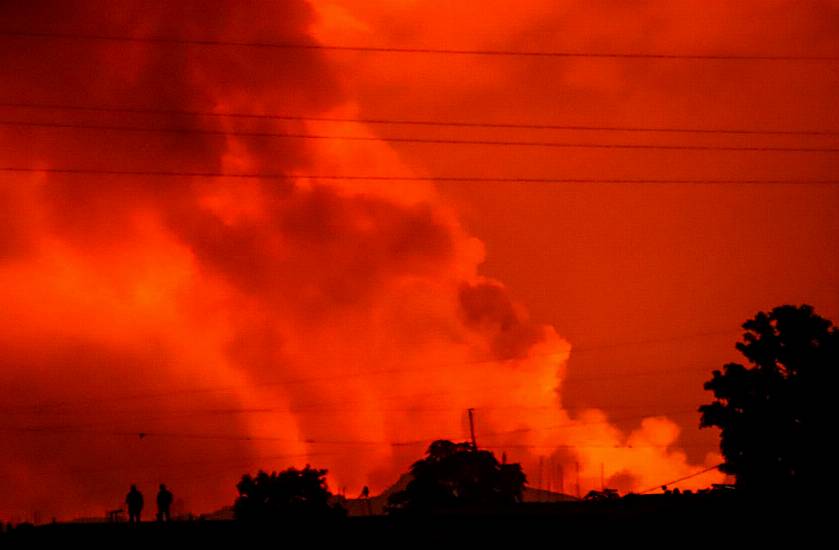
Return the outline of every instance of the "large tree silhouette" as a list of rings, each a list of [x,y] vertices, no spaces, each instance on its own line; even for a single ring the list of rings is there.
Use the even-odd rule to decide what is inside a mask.
[[[411,469],[412,479],[404,490],[393,494],[389,500],[389,512],[405,511],[409,512],[441,510],[469,507],[496,507],[509,505],[520,501],[526,478],[519,464],[503,464],[498,462],[493,453],[483,450],[475,450],[470,443],[455,443],[445,440],[437,440],[430,445],[424,458],[414,463]]]
[[[839,367],[839,331],[830,321],[815,314],[812,307],[784,305],[757,315],[742,325],[746,332],[737,347],[751,366],[734,363],[725,365],[721,373],[718,369],[704,387],[714,393],[715,401],[700,407],[702,427],[721,427],[721,449],[726,461],[721,468],[724,472],[735,475],[738,488],[751,493],[798,493],[816,491],[820,477],[828,474],[828,443],[835,427],[832,421],[836,374]]]
[[[279,473],[259,471],[255,477],[247,473],[237,485],[239,496],[234,503],[234,515],[238,520],[266,522],[286,518],[329,518],[340,517],[344,511],[340,507],[330,505],[331,494],[327,487],[325,479],[328,470],[310,468],[308,465],[302,469],[290,468]]]

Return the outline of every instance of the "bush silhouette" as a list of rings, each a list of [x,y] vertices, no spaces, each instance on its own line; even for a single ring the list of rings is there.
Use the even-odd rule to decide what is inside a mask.
[[[274,472],[270,474],[260,470],[254,478],[247,473],[237,485],[239,495],[234,504],[234,515],[237,520],[266,522],[286,518],[337,518],[345,514],[342,508],[330,505],[331,494],[328,490],[325,479],[328,470],[310,468],[308,465],[302,469],[290,468],[278,473]]]
[[[750,367],[734,363],[725,365],[722,371],[714,371],[712,379],[705,384],[705,389],[713,392],[715,401],[700,407],[702,427],[715,426],[721,428],[721,450],[726,462],[720,467],[724,472],[735,475],[737,488],[748,493],[797,493],[816,490],[822,476],[828,472],[828,441],[832,430],[832,398],[839,361],[839,332],[832,322],[815,314],[812,307],[784,305],[766,313],[762,312],[743,324],[746,333],[737,348],[750,363]]]
[[[526,479],[519,464],[500,464],[491,452],[474,449],[470,443],[456,443],[440,439],[430,445],[424,458],[414,463],[411,469],[412,479],[404,490],[390,496],[388,512],[447,510],[459,508],[482,508],[506,506],[520,502]]]

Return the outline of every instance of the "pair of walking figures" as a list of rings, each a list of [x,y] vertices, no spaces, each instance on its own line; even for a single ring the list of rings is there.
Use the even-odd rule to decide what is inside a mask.
[[[143,494],[137,489],[136,485],[132,485],[130,490],[126,497],[125,502],[128,509],[129,519],[129,523],[136,524],[141,521],[141,515],[144,504]],[[157,505],[157,520],[161,522],[166,521],[171,521],[171,507],[173,500],[173,496],[172,492],[168,490],[164,484],[161,484],[158,492],[156,501]]]

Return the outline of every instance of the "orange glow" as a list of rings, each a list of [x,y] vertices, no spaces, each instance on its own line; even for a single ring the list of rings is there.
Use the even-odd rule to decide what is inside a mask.
[[[785,302],[813,302],[825,316],[838,318],[836,237],[839,233],[839,196],[835,187],[526,186],[517,184],[325,181],[307,175],[803,178],[829,179],[839,167],[835,155],[710,155],[649,152],[414,146],[409,144],[0,127],[0,165],[60,168],[287,174],[287,180],[0,172],[0,369],[4,443],[0,451],[0,520],[39,512],[51,516],[98,515],[119,505],[131,482],[149,491],[163,481],[196,513],[233,503],[235,482],[243,472],[308,464],[329,469],[330,488],[353,496],[366,484],[376,493],[395,481],[435,438],[467,439],[466,408],[476,408],[479,444],[522,463],[531,484],[575,494],[577,464],[582,494],[605,484],[623,491],[644,490],[717,464],[716,433],[697,431],[703,381],[732,354],[738,325],[756,310]],[[168,111],[287,113],[329,117],[373,117],[662,126],[837,128],[837,73],[816,65],[783,65],[770,88],[758,81],[768,67],[713,64],[698,75],[695,64],[573,60],[545,61],[432,56],[374,56],[358,53],[37,40],[1,37],[0,102],[140,106]],[[0,7],[0,19],[22,28],[263,41],[480,48],[719,52],[766,48],[765,33],[810,37],[807,48],[839,51],[838,39],[823,28],[831,3],[786,17],[786,2],[743,2],[722,11],[698,1],[638,10],[613,2],[485,2],[458,1],[443,14],[424,2],[387,3],[357,0],[267,2],[249,10],[232,1],[214,12],[193,1],[157,8],[126,0],[102,2],[47,18],[49,2]],[[30,120],[380,136],[431,136],[434,130],[341,123],[231,120],[180,114],[153,115],[1,109],[4,117]],[[611,134],[558,136],[579,141],[640,141],[640,136]],[[655,135],[644,142],[717,142],[719,137]],[[447,137],[495,139],[488,129],[447,130]],[[737,22],[753,16],[767,25],[732,37]],[[700,488],[724,478],[711,472],[679,485]],[[796,48],[793,39],[772,43],[779,52]],[[811,138],[771,137],[780,144]]]

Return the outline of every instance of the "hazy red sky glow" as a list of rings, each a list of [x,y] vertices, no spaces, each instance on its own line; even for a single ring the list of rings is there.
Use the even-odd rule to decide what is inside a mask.
[[[17,32],[222,41],[480,50],[839,56],[839,1],[750,1],[401,1],[151,2],[105,0],[0,2],[0,167],[27,169],[0,172],[0,438],[0,519],[98,515],[117,506],[133,481],[150,494],[160,481],[173,488],[182,508],[204,513],[232,502],[241,473],[308,463],[330,469],[330,487],[354,497],[365,483],[378,493],[407,469],[432,438],[466,438],[466,407],[476,408],[479,443],[524,464],[530,483],[574,494],[578,463],[582,492],[606,483],[623,491],[646,489],[718,463],[716,430],[699,430],[697,406],[710,398],[701,388],[713,369],[739,358],[734,347],[742,321],[776,305],[810,303],[823,316],[839,321],[839,185],[740,183],[746,180],[836,180],[837,152],[680,150],[393,142],[386,138],[832,149],[839,147],[839,62],[486,56],[135,42],[10,35]],[[365,119],[399,119],[582,126],[833,131],[832,135],[593,131],[401,125],[208,116],[212,112]],[[642,180],[638,183],[563,183],[322,180],[317,175],[606,180]],[[363,136],[367,141],[248,136],[243,133]],[[174,173],[283,174],[284,178],[175,177]],[[147,112],[109,112],[48,106],[128,108]],[[723,479],[713,472],[683,485],[697,487]],[[207,133],[140,130],[203,128]]]

